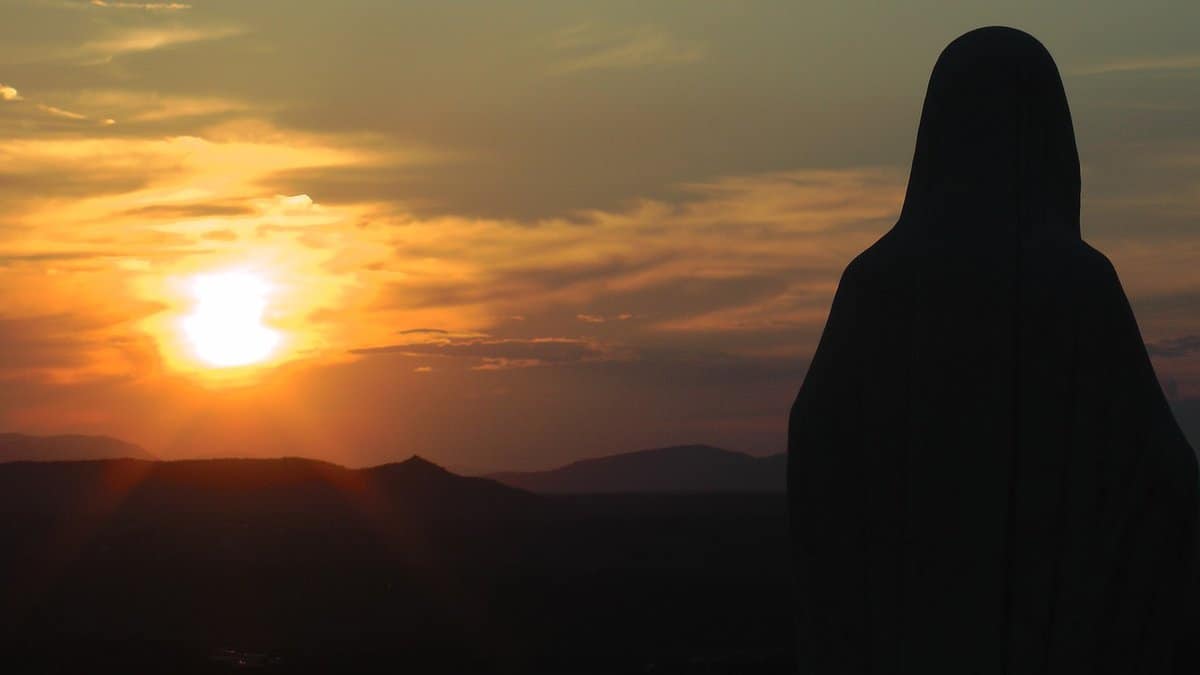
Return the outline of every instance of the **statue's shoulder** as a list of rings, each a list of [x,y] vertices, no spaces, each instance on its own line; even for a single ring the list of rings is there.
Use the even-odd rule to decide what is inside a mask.
[[[1053,246],[1054,262],[1066,266],[1071,278],[1080,284],[1087,287],[1120,286],[1118,275],[1113,263],[1104,253],[1082,240],[1077,239],[1058,243]]]
[[[840,284],[853,287],[868,288],[881,284],[888,285],[895,283],[898,277],[911,270],[919,263],[920,253],[913,244],[892,230],[885,234],[857,255],[847,264],[842,273]]]

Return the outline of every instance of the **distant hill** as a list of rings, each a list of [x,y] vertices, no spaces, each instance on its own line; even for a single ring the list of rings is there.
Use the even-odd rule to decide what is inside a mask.
[[[521,488],[507,485],[488,478],[460,476],[414,454],[409,460],[358,470],[378,490],[386,494],[401,496],[406,503],[429,509],[435,514],[439,511],[446,513],[459,512],[465,515],[487,514],[498,515],[506,511],[526,512],[542,505],[543,500]]]
[[[0,462],[29,461],[69,461],[124,458],[152,460],[157,458],[140,446],[107,436],[75,435],[36,436],[17,433],[0,433]]]
[[[556,469],[537,472],[507,472],[488,474],[488,478],[533,492],[551,494],[721,492],[784,492],[786,483],[786,456],[782,454],[760,457],[704,445],[686,445],[638,451],[578,461]]]
[[[111,511],[143,522],[201,514],[206,518],[234,517],[255,519],[285,514],[325,521],[389,521],[408,522],[511,515],[538,506],[544,499],[525,491],[486,479],[458,476],[414,455],[410,460],[364,469],[350,469],[322,461],[298,458],[149,461],[126,459],[60,462],[12,462],[0,465],[0,507],[9,512],[65,511],[77,513]]]

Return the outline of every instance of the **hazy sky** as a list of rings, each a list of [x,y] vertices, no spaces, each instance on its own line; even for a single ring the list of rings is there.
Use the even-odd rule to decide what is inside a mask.
[[[827,3],[636,0],[631,2],[461,2],[198,0],[184,3],[50,0],[0,1],[0,426],[26,432],[110,433],[143,444],[163,457],[297,454],[354,464],[377,463],[418,453],[457,468],[543,467],[586,456],[674,443],[703,442],[762,454],[783,450],[787,415],[844,263],[890,227],[899,209],[925,84],[941,47],[973,26],[1003,23],[1027,30],[1047,44],[1064,75],[1083,162],[1084,237],[1115,261],[1162,379],[1186,426],[1200,428],[1200,50],[1200,2],[949,3]],[[183,326],[204,304],[196,285],[232,272],[259,280],[264,289],[233,294],[261,303],[262,323],[281,341],[264,364],[222,370],[203,362]]]

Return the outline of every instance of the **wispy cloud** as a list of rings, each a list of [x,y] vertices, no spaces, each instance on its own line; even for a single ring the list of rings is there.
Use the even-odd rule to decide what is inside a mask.
[[[81,114],[55,107],[43,104],[37,104],[38,109],[51,115],[62,118],[74,120],[87,120],[86,116]]]
[[[251,111],[253,106],[243,101],[217,97],[169,95],[154,91],[111,89],[85,89],[74,93],[70,101],[72,107],[88,109],[103,109],[107,115],[120,119],[122,123],[133,123],[137,122],[159,124],[170,123],[181,128],[189,128],[184,125],[214,121]]]
[[[552,71],[558,73],[575,73],[588,70],[629,69],[692,63],[703,59],[704,51],[700,45],[678,38],[658,28],[649,26],[613,31],[603,31],[585,25],[564,29],[552,37],[551,46],[565,58],[552,66]]]
[[[150,2],[146,3],[98,0],[90,0],[90,5],[95,7],[117,9],[129,9],[153,11],[169,11],[190,9],[192,6],[189,4],[172,2]]]
[[[15,43],[11,45],[0,43],[5,49],[0,50],[0,65],[8,66],[52,63],[63,64],[94,65],[107,63],[122,55],[142,53],[184,45],[223,39],[244,34],[246,29],[237,25],[226,24],[203,26],[189,26],[177,24],[132,28],[107,27],[94,33],[95,37],[81,42],[35,43]]]
[[[94,121],[88,115],[40,102],[30,102],[35,109],[46,115],[62,120],[78,122],[87,122]],[[0,84],[0,101],[11,102],[26,102],[25,98],[16,88],[9,85]],[[107,126],[116,123],[113,119],[105,117],[94,120],[103,126]]]
[[[606,316],[593,314],[581,313],[576,315],[576,319],[582,322],[594,324],[605,323],[612,321],[625,321],[634,318],[634,315],[630,313],[623,313],[612,316]]]
[[[581,339],[553,337],[525,339],[501,339],[486,337],[482,338],[449,339],[357,349],[352,352],[359,355],[372,355],[396,353],[412,356],[436,356],[471,359],[476,361],[475,370],[492,370],[576,363],[601,360],[614,357],[612,351],[595,342]]]
[[[1151,355],[1166,358],[1176,358],[1183,357],[1193,354],[1200,353],[1200,335],[1189,335],[1181,337],[1163,340],[1155,343],[1147,343],[1147,349]]]
[[[730,354],[780,353],[796,359],[810,350],[842,266],[890,225],[902,199],[903,175],[897,171],[862,167],[842,170],[777,172],[724,178],[681,187],[686,196],[680,203],[646,199],[621,210],[586,211],[568,219],[550,219],[529,223],[447,217],[429,219],[407,218],[398,224],[392,256],[380,264],[369,261],[376,289],[368,311],[378,316],[456,331],[483,331],[506,338],[585,335],[607,344],[623,344],[641,350],[662,340]],[[386,344],[409,341],[390,336]]]
[[[94,62],[106,62],[117,56],[128,54],[147,52],[185,44],[217,40],[238,35],[244,33],[244,29],[233,26],[222,26],[201,28],[174,26],[170,27],[135,29],[108,37],[84,43],[72,51],[76,57]]]
[[[0,342],[5,348],[0,359],[0,381],[35,378],[63,384],[98,378],[118,377],[140,370],[155,360],[154,346],[146,337],[128,332],[127,326],[140,317],[161,309],[153,304],[127,303],[119,308],[95,308],[86,313],[65,313],[41,314],[18,318],[0,317]]]

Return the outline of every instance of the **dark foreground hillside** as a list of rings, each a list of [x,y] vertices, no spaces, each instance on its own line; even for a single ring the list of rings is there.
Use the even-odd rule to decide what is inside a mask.
[[[790,664],[785,499],[775,494],[539,496],[482,479],[458,477],[416,458],[407,462],[358,471],[307,460],[225,460],[159,463],[130,460],[0,465],[0,621],[5,672],[122,672],[695,673],[786,673]]]

